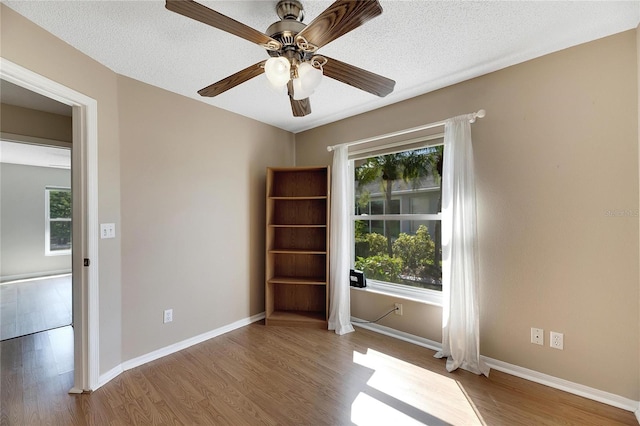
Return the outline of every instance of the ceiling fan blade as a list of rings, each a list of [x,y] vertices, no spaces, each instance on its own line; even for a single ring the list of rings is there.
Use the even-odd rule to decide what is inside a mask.
[[[255,77],[263,73],[264,71],[264,63],[267,61],[261,61],[230,76],[198,91],[201,96],[212,97],[216,96],[230,89]]]
[[[287,84],[288,94],[294,117],[302,117],[307,115],[311,113],[311,109],[309,97],[301,100],[295,100],[293,97],[293,84],[291,79]]]
[[[322,67],[324,75],[354,87],[381,97],[385,96],[392,92],[395,86],[395,81],[379,75],[354,66],[325,56],[327,62]]]
[[[302,117],[307,115],[311,113],[310,100],[308,98],[301,100],[294,100],[293,97],[290,97],[290,101],[294,117]]]
[[[338,0],[330,6],[318,16],[297,35],[297,39],[302,37],[309,43],[319,48],[352,30],[360,26],[366,22],[382,13],[382,8],[377,0],[363,0],[359,1],[347,0]]]
[[[211,9],[192,0],[166,0],[166,8],[171,11],[204,23],[257,44],[270,50],[278,50],[282,47],[281,43],[265,34],[235,20]]]

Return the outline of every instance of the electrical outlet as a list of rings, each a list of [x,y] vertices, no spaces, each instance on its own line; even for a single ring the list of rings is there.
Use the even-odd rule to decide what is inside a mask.
[[[173,310],[171,309],[166,309],[168,310],[164,310],[163,321],[165,323],[167,323],[172,322],[173,318]]]
[[[531,343],[539,345],[544,345],[544,330],[539,328],[531,328]]]
[[[550,334],[550,347],[561,350],[563,350],[563,333],[553,332],[553,330]]]
[[[403,314],[403,305],[400,303],[395,303],[395,309],[394,313],[397,315],[402,316]]]

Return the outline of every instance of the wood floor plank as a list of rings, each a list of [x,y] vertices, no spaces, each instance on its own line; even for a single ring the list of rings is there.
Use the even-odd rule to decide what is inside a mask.
[[[67,392],[73,382],[73,372],[59,367],[66,351],[53,347],[57,340],[53,335],[32,335],[0,342],[0,425],[169,425],[178,424],[227,425],[361,425],[374,424],[531,425],[638,425],[632,413],[495,371],[488,378],[463,371],[447,372],[443,360],[433,358],[433,351],[365,330],[342,336],[321,330],[265,326],[257,322],[123,373],[91,394],[71,395]]]
[[[96,425],[111,424],[116,417],[116,415],[102,396],[101,392],[102,388],[93,394],[69,395],[71,399],[67,401],[68,415],[62,418],[68,425]],[[93,396],[98,395],[98,397]]]
[[[2,379],[0,383],[1,389],[0,395],[2,402],[0,417],[0,424],[24,424],[24,412],[23,408],[25,404],[24,399],[24,394],[22,391],[21,374],[17,371],[5,371],[3,368],[2,375]]]

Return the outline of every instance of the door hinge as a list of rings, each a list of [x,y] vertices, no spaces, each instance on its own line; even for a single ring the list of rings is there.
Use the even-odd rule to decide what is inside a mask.
[[[86,267],[90,266],[90,259],[86,258],[84,260],[84,266]]]

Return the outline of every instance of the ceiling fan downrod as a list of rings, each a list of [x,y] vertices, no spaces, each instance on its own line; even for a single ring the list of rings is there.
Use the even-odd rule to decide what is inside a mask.
[[[276,11],[281,20],[292,19],[297,21],[302,22],[304,18],[304,10],[301,3],[296,0],[280,0],[276,7]]]

